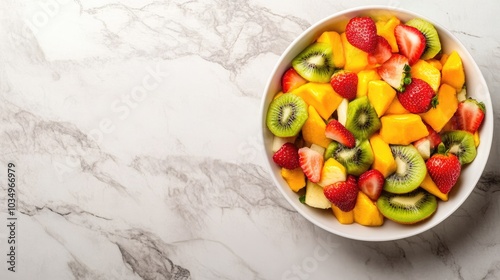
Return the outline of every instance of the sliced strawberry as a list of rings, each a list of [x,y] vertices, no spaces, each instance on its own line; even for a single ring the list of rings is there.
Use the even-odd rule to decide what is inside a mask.
[[[405,56],[409,59],[409,64],[412,65],[419,60],[425,49],[426,45],[426,39],[424,35],[417,29],[411,26],[400,24],[395,27],[394,33],[399,50],[399,52]]]
[[[378,36],[378,42],[376,47],[374,51],[368,55],[368,62],[371,64],[381,64],[387,61],[392,55],[392,48],[391,46],[385,38],[381,36]]]
[[[282,87],[282,91],[285,93],[289,92],[293,90],[306,83],[307,83],[307,80],[306,80],[298,74],[294,68],[289,68],[284,74],[282,77],[281,83]]]
[[[298,150],[299,160],[299,164],[304,173],[308,179],[312,182],[316,183],[320,181],[321,177],[321,172],[323,165],[324,160],[323,155],[318,152],[307,147],[303,147]]]
[[[352,100],[356,98],[358,82],[358,77],[357,73],[340,70],[342,71],[335,72],[331,79],[330,83],[333,89],[340,95],[348,100]]]
[[[433,128],[426,124],[427,129],[429,133],[429,135],[422,138],[414,142],[413,144],[417,149],[424,160],[427,160],[431,155],[434,151],[434,150],[442,141],[441,137]]]
[[[279,166],[291,170],[299,167],[299,161],[298,148],[292,143],[288,143],[287,141],[273,156],[273,161]]]
[[[349,43],[357,48],[369,53],[373,52],[377,45],[377,32],[375,22],[369,17],[354,17],[347,23],[345,32],[347,39]]]
[[[458,157],[451,153],[444,154],[436,153],[426,161],[426,166],[430,176],[437,186],[442,193],[447,194],[453,187],[456,183],[460,175],[461,171],[461,165]]]
[[[327,125],[325,131],[325,136],[330,139],[334,140],[349,148],[353,148],[355,145],[355,138],[353,134],[348,130],[338,121],[334,119],[332,119]]]
[[[364,193],[371,199],[374,201],[378,199],[382,191],[385,181],[383,174],[379,170],[375,169],[370,169],[359,176],[357,184],[360,190]]]
[[[472,133],[476,132],[482,123],[485,115],[485,107],[484,103],[483,103],[471,98],[468,98],[458,104],[458,107],[456,113],[457,120],[457,124],[459,129],[468,131]]]
[[[355,176],[348,175],[347,180],[338,182],[324,187],[323,191],[326,198],[333,204],[343,211],[348,212],[352,210],[355,206],[358,193],[358,189]]]
[[[408,60],[405,56],[398,54],[394,54],[384,63],[378,67],[377,71],[381,78],[390,85],[398,91],[404,91],[406,85],[407,85],[411,82],[410,73],[410,68]]]
[[[398,92],[397,95],[398,99],[404,108],[411,112],[416,114],[420,113],[424,113],[430,109],[432,105],[431,103],[434,97],[436,96],[434,91],[430,85],[426,82],[420,79],[413,78],[410,84],[406,86],[405,90],[402,92]]]

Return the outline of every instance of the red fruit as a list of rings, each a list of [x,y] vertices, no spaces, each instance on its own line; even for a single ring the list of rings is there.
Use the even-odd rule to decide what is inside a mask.
[[[472,133],[476,132],[482,123],[485,115],[485,106],[483,102],[478,102],[472,98],[468,98],[458,104],[458,107],[456,113],[457,120],[457,124],[459,129],[468,131]]]
[[[292,143],[285,143],[273,156],[273,161],[279,166],[288,169],[294,169],[299,167],[299,161],[298,148]]]
[[[388,42],[384,37],[380,36],[378,36],[378,42],[376,47],[374,51],[368,55],[368,62],[371,64],[381,64],[387,61],[392,55],[392,48]]]
[[[412,113],[418,114],[419,113],[423,113],[429,110],[432,106],[431,102],[435,96],[435,93],[431,86],[426,82],[417,78],[413,78],[411,83],[405,87],[404,92],[398,92],[397,95],[398,98],[403,107]]]
[[[349,148],[353,148],[355,145],[355,139],[354,135],[341,124],[341,123],[334,119],[332,119],[326,126],[325,132],[325,136],[330,139],[334,140],[345,146]]]
[[[318,152],[307,147],[303,147],[298,150],[299,160],[299,164],[304,173],[308,179],[312,182],[316,183],[320,181],[321,177],[321,173],[323,165],[324,160],[323,155]]]
[[[426,40],[424,35],[417,29],[411,26],[400,24],[395,27],[394,32],[399,51],[402,55],[406,56],[409,60],[409,64],[412,65],[419,60],[425,49],[426,45]]]
[[[337,182],[333,184],[324,187],[323,191],[325,196],[329,201],[340,209],[345,212],[349,212],[355,207],[358,191],[355,177],[349,174],[346,181]]]
[[[331,79],[330,83],[335,92],[336,92],[343,97],[349,100],[352,100],[356,98],[358,81],[358,77],[356,73],[343,71],[339,71],[334,74]]]
[[[380,171],[375,169],[372,169],[365,172],[358,178],[358,182],[357,184],[360,190],[364,193],[371,199],[374,201],[378,199],[382,191],[385,181],[385,179],[383,175]]]
[[[349,43],[354,46],[368,53],[370,53],[374,51],[377,45],[377,32],[375,22],[369,17],[355,17],[350,20],[346,26],[346,37]]]
[[[426,165],[430,176],[437,186],[440,191],[445,194],[449,193],[449,192],[456,183],[460,175],[461,171],[461,165],[458,157],[453,154],[449,153],[450,154],[435,154],[427,160]]]
[[[294,68],[289,68],[284,74],[282,77],[281,86],[282,84],[282,91],[285,93],[289,92],[293,90],[306,83],[307,83],[307,80],[306,80],[298,74]]]
[[[414,142],[413,144],[417,149],[423,158],[426,160],[430,157],[435,148],[442,142],[442,141],[441,137],[433,128],[426,124],[427,129],[429,133],[428,136],[426,136]]]
[[[390,85],[398,91],[404,91],[406,85],[407,85],[411,82],[410,73],[409,61],[405,56],[398,54],[394,54],[384,63],[378,67],[377,71],[381,78]]]

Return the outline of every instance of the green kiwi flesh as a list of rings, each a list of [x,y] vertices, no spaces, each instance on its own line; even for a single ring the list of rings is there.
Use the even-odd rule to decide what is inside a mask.
[[[425,60],[433,58],[441,51],[441,45],[438,33],[434,26],[426,20],[419,18],[414,18],[405,23],[406,25],[411,26],[419,30],[423,34],[426,39],[426,45],[423,53],[421,57],[422,60]]]
[[[422,157],[414,146],[410,144],[411,145],[391,145],[390,147],[396,163],[397,168],[395,172],[387,177],[384,184],[384,190],[388,192],[400,194],[410,192],[418,188],[426,175],[426,166]]]
[[[462,165],[472,162],[475,158],[477,154],[474,138],[473,134],[466,131],[456,130],[458,131],[452,131],[444,132],[441,136],[443,142],[447,151],[456,155],[460,161]]]
[[[367,139],[374,133],[380,129],[381,123],[375,110],[372,106],[367,96],[363,96],[355,99],[348,104],[347,115],[347,119],[345,127],[354,135],[356,139],[361,140]]]
[[[357,141],[355,148],[349,148],[335,141],[332,141],[327,148],[324,155],[325,160],[332,157],[340,163],[346,168],[346,172],[353,175],[358,176],[369,169],[372,164],[374,160],[373,150],[372,152],[371,146],[368,140],[361,141]]]
[[[282,137],[289,137],[297,135],[306,121],[308,117],[307,105],[301,97],[293,94],[283,94],[283,95],[275,99],[270,103],[266,118],[266,124],[269,129],[275,136]]]
[[[292,66],[297,72],[301,76],[308,81],[325,83],[330,82],[331,77],[335,69],[333,62],[333,54],[332,49],[327,43],[314,43],[305,49],[292,60]]]
[[[389,219],[402,224],[413,224],[423,220],[431,216],[437,210],[437,200],[435,196],[420,188],[419,188],[411,192],[402,194],[395,194],[384,191],[377,201],[377,206],[382,215]]]

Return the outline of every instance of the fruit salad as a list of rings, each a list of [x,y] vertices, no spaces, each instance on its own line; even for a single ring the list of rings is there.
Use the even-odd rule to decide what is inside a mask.
[[[465,72],[460,55],[455,51],[444,54],[437,29],[425,19],[415,18],[404,22],[392,15],[384,18],[356,17],[350,19],[343,30],[326,30],[291,61],[291,67],[282,74],[281,91],[276,93],[267,111],[266,126],[274,136],[272,150],[274,163],[281,168],[281,175],[291,189],[297,193],[297,198],[307,206],[331,211],[340,224],[357,223],[366,226],[382,226],[386,219],[403,224],[414,224],[431,217],[436,211],[440,202],[452,199],[462,168],[474,160],[480,140],[478,132],[485,116],[485,105],[480,101],[468,97],[465,82]]]

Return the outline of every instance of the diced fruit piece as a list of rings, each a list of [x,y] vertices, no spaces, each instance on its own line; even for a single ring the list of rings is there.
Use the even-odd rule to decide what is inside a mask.
[[[435,28],[432,24],[425,20],[420,18],[415,18],[406,22],[406,25],[411,26],[416,28],[424,35],[426,43],[425,50],[420,58],[424,60],[434,58],[441,50],[441,45],[437,30]]]
[[[397,97],[397,95],[392,101],[385,113],[385,115],[402,114],[409,114],[410,112],[404,108]]]
[[[410,69],[408,58],[402,55],[398,54],[393,54],[389,60],[388,60],[377,69],[378,73],[382,79],[398,91],[404,91],[405,86],[411,83]]]
[[[377,34],[385,38],[388,42],[391,47],[393,53],[395,53],[399,52],[399,51],[394,33],[394,30],[396,26],[400,24],[400,20],[397,17],[393,16],[386,21],[378,21],[376,22]]]
[[[395,96],[396,96],[396,92],[389,84],[384,81],[380,80],[370,81],[368,84],[368,91],[367,95],[370,102],[377,113],[377,116],[380,117],[385,114],[387,110],[392,103]]]
[[[461,164],[458,157],[451,153],[447,153],[443,154],[437,153],[428,159],[426,163],[428,173],[440,191],[444,194],[448,194],[449,192],[455,185],[460,175],[461,171]]]
[[[354,17],[347,23],[345,31],[347,39],[350,44],[363,51],[369,53],[373,52],[375,50],[377,43],[377,32],[375,22],[369,17]]]
[[[474,139],[474,143],[476,148],[479,146],[480,142],[480,136],[478,131],[475,131],[473,135]]]
[[[445,194],[441,192],[437,186],[428,173],[427,172],[426,176],[422,182],[420,186],[420,187],[424,189],[433,195],[434,195],[443,201],[447,201],[448,199],[448,194]]]
[[[299,166],[298,148],[292,143],[285,143],[273,156],[273,161],[279,166],[291,170],[299,167],[300,165]]]
[[[467,94],[466,87],[464,87],[458,92],[457,93],[457,99],[460,103],[461,102],[467,99]]]
[[[349,101],[348,100],[344,98],[339,105],[337,109],[337,118],[340,123],[345,126],[347,119],[347,113],[348,105]]]
[[[333,63],[336,69],[337,68],[343,68],[345,64],[345,57],[343,48],[341,40],[339,33],[338,33],[334,31],[324,31],[317,40],[317,42],[321,43],[325,43],[329,44],[332,49],[333,57]]]
[[[292,91],[291,93],[300,97],[309,105],[313,106],[324,120],[328,119],[338,106],[343,98],[334,92],[333,88],[327,83],[308,83]]]
[[[404,24],[400,24],[395,27],[395,35],[399,50],[400,53],[408,58],[410,66],[412,65],[420,58],[423,53],[425,49],[426,44],[426,40],[423,34],[417,29],[413,27]]]
[[[396,171],[396,163],[392,154],[391,150],[389,146],[382,138],[377,132],[369,140],[371,145],[374,157],[374,162],[373,160],[372,168],[381,172],[384,177],[387,177]]]
[[[344,166],[333,158],[330,158],[326,160],[322,169],[321,175],[321,179],[318,183],[318,185],[322,186],[322,187],[333,184],[333,183],[346,180],[346,170]]]
[[[273,97],[273,101],[274,100],[283,95],[284,93],[280,91],[281,92],[279,92]]]
[[[437,210],[437,202],[436,197],[432,195],[420,188],[419,188],[411,192],[402,194],[393,194],[385,191],[377,201],[377,205],[380,212],[387,218],[401,224],[413,224],[428,218]]]
[[[436,132],[440,132],[445,125],[452,118],[456,111],[458,106],[458,101],[456,97],[456,92],[454,88],[446,84],[442,84],[437,94],[438,100],[436,107],[430,109],[426,112],[421,115],[422,119],[433,128]]]
[[[294,95],[285,94],[275,99],[270,103],[266,118],[266,124],[268,128],[275,136],[282,137],[290,137],[298,134],[308,117],[307,109],[307,105],[302,98]]]
[[[482,123],[485,115],[485,107],[484,103],[483,103],[471,98],[468,98],[458,104],[458,107],[456,113],[458,124],[458,128],[461,130],[465,130],[472,133],[476,132]]]
[[[344,70],[351,71],[356,73],[366,68],[368,64],[368,53],[365,52],[355,47],[349,43],[346,37],[346,33],[345,32],[341,34],[342,47],[343,46],[345,57],[345,61]]]
[[[399,115],[388,115],[384,116],[380,119],[382,124],[379,133],[382,138],[386,143],[390,144],[403,145],[407,145],[419,139],[428,135],[428,131],[420,116],[415,114],[403,114]]]
[[[299,156],[299,160],[300,166],[306,176],[311,182],[316,183],[320,181],[321,177],[321,172],[323,165],[324,160],[323,159],[323,155],[307,147],[301,147],[298,152]]]
[[[308,82],[298,74],[295,69],[291,68],[289,68],[284,74],[282,77],[282,82],[281,80],[282,88],[283,93],[287,93],[293,90],[306,83]]]
[[[429,135],[418,140],[412,143],[419,152],[423,159],[426,160],[430,157],[436,147],[442,142],[441,140],[441,136],[434,130],[428,125],[426,125],[427,129],[428,129]]]
[[[297,137],[296,136],[288,137],[280,137],[274,136],[272,146],[272,150],[273,152],[277,152],[285,143],[294,143]]]
[[[416,113],[415,114],[427,112],[432,106],[431,102],[435,95],[435,93],[428,83],[420,79],[412,78],[412,82],[406,86],[405,91],[397,93],[398,98],[403,107],[412,113]]]
[[[443,53],[441,56],[440,60],[439,60],[442,66],[443,65],[446,63],[446,62],[449,56],[449,54]],[[442,69],[441,70],[442,72]]]
[[[325,136],[330,139],[334,140],[349,148],[353,148],[355,145],[355,140],[354,135],[341,124],[341,123],[334,119],[331,119],[326,126],[325,132]]]
[[[297,168],[292,170],[284,168],[281,169],[281,175],[283,177],[292,191],[297,192],[304,187],[305,187],[306,183],[305,176],[301,168]]]
[[[358,181],[358,186],[361,191],[365,194],[372,200],[377,200],[381,193],[384,186],[385,179],[382,173],[375,169],[370,169],[359,176]]]
[[[372,69],[373,70],[364,70],[359,72],[358,75],[358,83],[356,96],[359,97],[366,96],[368,91],[368,86],[369,82],[377,80],[379,80],[382,78],[378,75],[377,71]]]
[[[369,64],[381,64],[388,60],[392,55],[392,49],[390,45],[387,40],[383,37],[382,36],[378,36],[377,41],[377,45],[374,51],[368,55],[368,60]]]
[[[456,155],[461,163],[462,164],[467,164],[471,162],[476,158],[477,152],[473,134],[466,131],[457,130],[455,131],[450,131],[442,133],[442,141],[446,148],[448,152]]]
[[[331,208],[331,204],[329,200],[325,197],[323,187],[320,186],[310,181],[308,181],[306,187],[305,200],[305,204],[311,207],[316,208],[323,209],[327,209]]]
[[[380,129],[381,124],[379,119],[375,110],[370,103],[367,96],[363,96],[355,99],[348,104],[346,127],[348,130],[352,132],[356,139],[361,141],[369,138],[375,132]]]
[[[370,168],[374,160],[373,152],[370,145],[369,140],[365,140],[358,143],[355,147],[351,149],[344,146],[334,141],[330,144],[325,153],[325,159],[333,157],[339,162],[346,167],[346,172],[353,175],[358,176]]]
[[[358,75],[352,72],[340,70],[334,73],[331,79],[330,83],[335,92],[344,98],[349,100],[353,100],[356,96],[358,85]]]
[[[421,183],[425,178],[426,170],[425,162],[416,149],[411,145],[402,146],[400,145],[391,145],[391,150],[396,162],[396,172],[386,178],[384,186],[385,191],[393,193],[407,193],[419,187]]]
[[[440,71],[442,70],[442,65],[440,61],[441,60],[434,59],[430,59],[425,61],[429,63],[429,64],[433,66]]]
[[[302,136],[305,141],[309,143],[316,144],[322,147],[327,148],[331,140],[325,137],[325,133],[326,125],[324,121],[319,114],[318,114],[313,106],[309,106],[308,111],[309,116],[302,128]]]
[[[330,78],[334,71],[335,67],[332,60],[332,48],[328,44],[324,43],[313,43],[307,47],[298,55],[292,60],[292,66],[297,72],[301,76],[305,79],[311,82],[316,82],[325,83],[329,82]]]
[[[375,202],[373,201],[366,195],[362,192],[359,192],[357,198],[356,204],[353,210],[354,221],[359,224],[366,226],[379,226],[383,225],[384,221],[384,216],[380,212]]]
[[[311,144],[310,147],[311,150],[315,151],[320,154],[323,155],[324,155],[324,154],[326,150],[325,148],[320,146],[316,144]]]
[[[332,204],[332,210],[334,215],[341,224],[352,224],[354,221],[354,214],[353,210],[346,212],[345,212],[341,210],[336,206]]]
[[[435,67],[429,63],[423,60],[418,60],[411,68],[410,74],[412,78],[417,78],[422,80],[429,84],[435,93],[437,92],[441,83],[441,72]]]
[[[442,83],[446,83],[455,88],[457,92],[461,90],[465,82],[465,74],[463,66],[462,61],[459,55],[455,50],[449,56],[446,61],[443,65],[442,72]]]
[[[341,210],[345,212],[352,211],[355,205],[358,193],[358,188],[356,183],[356,179],[353,175],[349,175],[346,181],[337,182],[333,184],[324,187],[323,189],[324,195],[332,204],[336,206]]]

